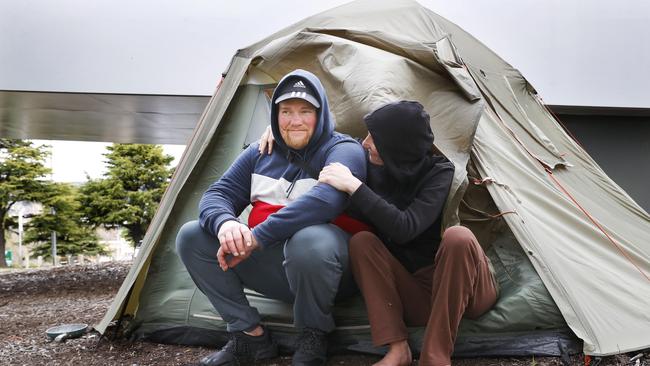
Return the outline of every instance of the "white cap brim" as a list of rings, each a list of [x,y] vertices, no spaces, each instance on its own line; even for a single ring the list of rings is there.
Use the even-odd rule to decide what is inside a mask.
[[[275,104],[276,104],[289,99],[302,99],[308,102],[314,106],[316,108],[320,108],[320,103],[314,97],[310,95],[305,92],[291,92],[282,95],[277,98],[276,97]]]

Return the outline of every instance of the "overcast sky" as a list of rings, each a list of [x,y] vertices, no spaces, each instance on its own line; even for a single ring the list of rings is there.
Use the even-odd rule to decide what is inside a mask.
[[[280,0],[269,1],[165,0],[55,0],[0,0],[0,89],[13,90],[84,91],[90,92],[210,95],[234,52],[298,20],[347,1],[302,1]],[[420,3],[463,27],[523,73],[549,104],[650,107],[650,0],[427,0]]]
[[[281,0],[268,1],[166,0],[0,0],[0,90],[21,90],[189,95],[210,95],[235,51],[303,18],[348,1],[303,1]],[[650,107],[650,0],[424,0],[419,2],[461,26],[522,72],[548,104],[632,107]]]
[[[46,161],[46,166],[52,169],[52,180],[60,182],[73,182],[78,183],[86,181],[87,176],[94,179],[102,177],[106,170],[105,159],[103,155],[108,152],[106,148],[110,143],[99,142],[32,140],[37,145],[47,145],[51,147],[51,157]],[[184,150],[185,145],[163,145],[164,153],[175,157],[170,166],[177,165]]]

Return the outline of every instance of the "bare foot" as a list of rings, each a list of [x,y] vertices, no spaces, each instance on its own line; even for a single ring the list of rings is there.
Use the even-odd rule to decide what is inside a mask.
[[[412,356],[410,348],[406,340],[395,342],[389,345],[389,350],[383,359],[373,365],[374,366],[407,366],[411,365],[412,361]]]

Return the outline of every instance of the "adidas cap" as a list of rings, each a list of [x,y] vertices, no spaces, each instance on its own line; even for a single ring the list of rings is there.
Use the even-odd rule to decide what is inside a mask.
[[[320,108],[320,104],[313,91],[303,80],[299,80],[295,81],[288,81],[283,87],[278,94],[279,95],[275,100],[275,105],[283,101],[296,98],[305,100],[311,104],[316,108]]]

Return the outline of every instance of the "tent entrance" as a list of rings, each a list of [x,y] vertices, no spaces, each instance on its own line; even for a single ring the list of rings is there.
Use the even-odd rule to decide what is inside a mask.
[[[197,290],[173,251],[173,242],[179,226],[194,217],[196,204],[205,187],[227,168],[222,151],[231,151],[235,155],[259,136],[268,123],[269,103],[266,91],[270,86],[247,85],[239,87],[222,122],[223,127],[211,142],[189,182],[185,186],[176,203],[168,225],[161,237],[162,244],[154,254],[144,287],[139,298],[140,307],[132,324],[134,338],[163,343],[213,346],[227,341],[226,325],[202,293]],[[467,167],[471,181],[461,200],[459,215],[462,223],[474,231],[493,264],[501,290],[500,299],[493,309],[476,321],[463,320],[456,344],[455,356],[532,355],[557,355],[581,350],[577,340],[569,329],[541,280],[505,222],[485,187],[473,181],[482,181],[471,159]],[[362,298],[359,296],[336,305],[335,311],[338,327],[334,335],[333,352],[348,352],[383,353],[384,349],[376,349],[371,345],[369,326]],[[297,331],[292,325],[292,305],[267,298],[260,294],[248,292],[249,302],[260,310],[265,324],[274,332],[281,346],[291,350]],[[415,353],[419,351],[425,328],[421,327],[410,329],[410,339]]]

